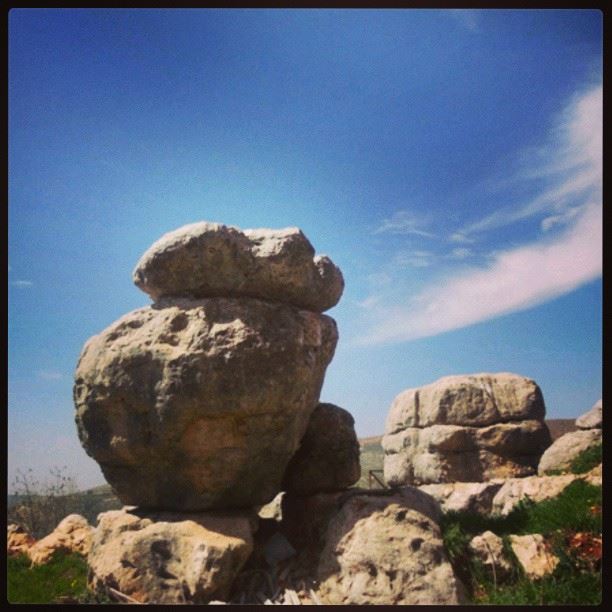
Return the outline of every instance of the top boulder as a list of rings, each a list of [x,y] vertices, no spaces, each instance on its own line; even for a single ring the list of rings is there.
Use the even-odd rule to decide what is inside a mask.
[[[315,256],[315,250],[299,228],[242,230],[216,223],[201,222],[182,227],[164,235],[151,246],[140,259],[133,273],[134,283],[155,300],[164,297],[187,297],[196,298],[219,297],[249,297],[284,303],[315,312],[322,312],[334,306],[340,299],[344,286],[343,277],[338,267],[326,256]]]

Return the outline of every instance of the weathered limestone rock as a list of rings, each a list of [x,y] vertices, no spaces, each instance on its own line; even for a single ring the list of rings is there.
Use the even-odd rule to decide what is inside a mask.
[[[443,512],[453,511],[458,512],[468,512],[486,515],[491,513],[492,509],[493,499],[505,481],[501,480],[473,483],[463,482],[445,483],[422,485],[417,488],[430,495],[439,502]]]
[[[325,534],[325,545],[322,551],[317,571],[320,586],[318,594],[323,604],[380,604],[384,605],[403,604],[455,604],[463,601],[463,587],[454,575],[452,568],[446,557],[439,527],[435,519],[439,514],[439,507],[431,497],[412,487],[406,487],[399,493],[387,496],[351,495],[331,520]]]
[[[581,477],[577,475],[567,474],[568,475],[550,476],[534,476],[523,478],[515,478],[506,480],[498,491],[493,499],[492,506],[492,512],[496,514],[507,515],[519,502],[527,497],[533,501],[538,502],[556,497],[570,484]]]
[[[602,465],[601,463],[597,466],[596,466],[586,473],[587,474],[579,475],[587,482],[595,486],[602,486]]]
[[[333,357],[337,338],[336,323],[329,317],[281,304],[252,299],[215,298],[196,300],[162,299],[157,304],[128,313],[85,344],[76,370],[74,392],[78,433],[85,450],[99,463],[105,476],[124,504],[163,509],[192,510],[254,506],[267,503],[278,493],[286,466],[303,437],[318,399],[326,367]]]
[[[88,560],[89,570],[89,587],[97,591],[109,586],[142,603],[169,604],[190,603],[201,604],[215,598],[223,600],[227,596],[233,580],[251,553],[253,546],[252,532],[254,528],[253,516],[250,512],[202,513],[144,513],[137,510],[124,509],[119,511],[111,511],[101,514]]]
[[[602,438],[602,429],[585,429],[568,433],[560,437],[550,446],[546,450],[541,457],[538,468],[538,473],[544,476],[548,471],[557,470],[565,470],[569,468],[572,461],[575,457],[585,450],[601,442]]]
[[[298,227],[279,230],[255,229],[242,231],[237,228],[216,223],[201,222],[185,226],[164,235],[147,250],[138,263],[133,274],[134,283],[155,300],[165,296],[198,298],[219,297],[248,297],[290,304],[303,309],[319,312],[329,309],[339,301],[344,285],[341,272],[327,256],[315,256],[314,248]]]
[[[346,489],[359,479],[361,471],[359,456],[360,452],[359,443],[354,428],[354,418],[345,410],[332,404],[320,403],[312,414],[305,434],[301,441],[299,449],[290,461],[284,477],[282,488],[288,492],[303,496],[321,492],[327,492]]]
[[[33,565],[37,565],[47,563],[56,551],[63,550],[70,553],[76,552],[85,556],[89,553],[91,546],[94,529],[83,516],[76,514],[71,514],[64,518],[57,526],[54,531],[37,542],[26,551],[31,560]]]
[[[392,486],[409,483],[420,484],[451,482],[481,482],[497,478],[522,477],[535,473],[540,456],[551,441],[549,432],[543,420],[545,412],[541,391],[534,381],[514,374],[502,373],[445,377],[427,386],[402,392],[394,401],[387,419],[385,435],[383,439],[385,480]]]
[[[602,428],[602,401],[600,398],[589,411],[576,419],[576,426],[581,429],[585,429]]]
[[[502,538],[490,531],[486,531],[470,540],[468,547],[474,557],[490,570],[496,582],[502,580],[511,574],[512,569],[512,565],[504,554]]]
[[[30,547],[34,545],[36,541],[24,528],[16,524],[12,523],[7,526],[7,553],[9,556],[27,553]]]
[[[538,579],[552,572],[560,561],[555,555],[551,553],[542,535],[538,534],[531,534],[529,535],[511,535],[510,540],[512,549],[523,569],[527,577],[531,579]]]

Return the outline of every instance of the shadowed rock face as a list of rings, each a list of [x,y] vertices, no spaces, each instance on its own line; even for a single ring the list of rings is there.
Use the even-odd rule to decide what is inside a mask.
[[[544,422],[545,407],[540,389],[532,380],[508,373],[445,377],[427,386],[404,391],[394,400],[387,419],[386,432],[383,438],[385,478],[390,485],[455,482],[481,482],[495,478],[520,477],[535,474],[541,453],[551,444],[550,434]]]
[[[217,297],[249,297],[290,304],[302,309],[323,312],[339,302],[344,286],[341,271],[325,256],[315,256],[314,248],[298,228],[288,228],[281,230],[257,229],[241,231],[237,228],[215,223],[202,222],[185,226],[163,236],[148,249],[137,264],[133,274],[134,283],[154,299],[166,296],[181,296],[194,298]]]
[[[300,447],[289,463],[283,482],[283,490],[299,495],[310,495],[321,492],[342,490],[354,484],[361,476],[359,443],[354,428],[354,420],[348,411],[332,404],[319,404],[312,414],[306,433],[300,443]]]
[[[187,510],[252,506],[269,502],[279,490],[286,465],[298,447],[318,400],[326,368],[333,356],[337,340],[336,323],[329,317],[282,304],[250,299],[209,298],[200,300],[166,299],[127,314],[86,343],[76,368],[74,395],[78,433],[86,452],[100,464],[103,473],[123,503],[142,507]]]

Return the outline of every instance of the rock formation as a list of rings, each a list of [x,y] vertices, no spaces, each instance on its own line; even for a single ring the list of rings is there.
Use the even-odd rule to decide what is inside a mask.
[[[332,404],[319,404],[312,414],[308,427],[298,450],[289,463],[283,482],[283,490],[300,495],[310,495],[320,492],[328,492],[346,489],[358,480],[361,472],[359,443],[354,428],[354,420],[348,411]]]
[[[580,429],[565,434],[559,438],[550,446],[546,450],[541,457],[538,468],[538,474],[544,475],[550,472],[562,472],[569,469],[571,462],[581,453],[591,447],[601,443],[602,439],[602,400],[599,400],[589,411],[576,419],[576,426]]]
[[[227,594],[234,578],[252,551],[252,533],[255,527],[254,516],[251,512],[199,513],[144,513],[135,509],[125,508],[119,511],[111,511],[101,514],[88,561],[90,570],[89,585],[95,591],[109,587],[142,603],[170,604],[183,603],[202,604],[213,598],[223,599]]]
[[[90,552],[94,529],[88,522],[86,518],[78,514],[70,514],[63,519],[52,532],[32,545],[27,551],[33,565],[38,565],[47,563],[57,551],[61,550],[70,553],[76,552],[85,556]]]
[[[34,545],[36,541],[31,534],[29,534],[22,526],[12,523],[7,525],[7,553],[9,556],[27,553],[30,548]]]
[[[545,408],[541,392],[535,381],[514,374],[497,373],[445,377],[427,386],[406,390],[396,397],[390,409],[383,438],[385,479],[389,485],[438,483],[459,481],[480,482],[502,477],[526,476],[535,473],[540,457],[551,441],[549,432],[544,422]]]
[[[200,223],[181,228],[162,237],[142,257],[134,273],[135,282],[157,301],[152,305],[127,314],[85,344],[76,370],[74,392],[78,433],[85,449],[100,465],[105,476],[123,503],[149,508],[192,511],[214,508],[232,508],[266,504],[279,492],[285,468],[299,446],[318,400],[326,368],[333,356],[338,336],[334,320],[319,312],[336,304],[344,287],[340,272],[327,257],[314,257],[314,249],[298,229],[241,231],[218,224]]]

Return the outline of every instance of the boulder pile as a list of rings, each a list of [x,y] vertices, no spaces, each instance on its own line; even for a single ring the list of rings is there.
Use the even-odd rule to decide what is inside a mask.
[[[510,373],[484,374],[448,376],[424,387],[407,389],[396,397],[389,412],[383,439],[385,480],[392,486],[407,484],[426,484],[460,482],[483,482],[498,478],[524,477],[536,473],[539,460],[543,452],[551,443],[550,433],[544,421],[545,407],[541,391],[533,380]]]

